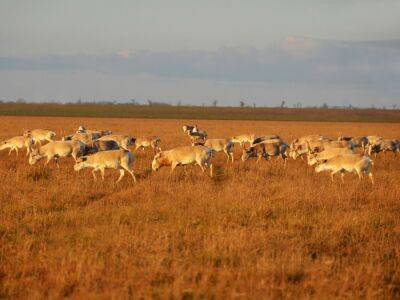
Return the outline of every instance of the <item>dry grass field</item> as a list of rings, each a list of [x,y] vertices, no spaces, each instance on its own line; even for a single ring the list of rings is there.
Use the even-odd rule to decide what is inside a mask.
[[[119,174],[114,170],[106,170],[106,180],[94,182],[90,170],[74,172],[72,158],[62,159],[59,170],[53,162],[45,168],[42,161],[30,167],[24,154],[8,156],[7,150],[0,153],[0,298],[148,298],[209,299],[316,298],[321,299],[344,298],[400,298],[400,157],[380,155],[374,160],[375,186],[366,178],[360,183],[356,175],[346,175],[347,181],[343,184],[338,176],[333,184],[327,173],[317,174],[301,160],[290,160],[285,169],[280,161],[262,161],[256,166],[255,161],[239,162],[240,151],[237,145],[234,164],[226,164],[224,154],[217,154],[214,161],[216,176],[202,175],[199,167],[178,168],[171,176],[167,167],[154,174],[151,169],[152,154],[149,150],[137,154],[134,170],[139,180],[136,186],[128,175],[118,184],[114,183]],[[192,121],[180,120],[164,120],[28,117],[1,117],[0,140],[20,134],[23,128],[46,128],[54,130],[59,137],[62,131],[69,133],[82,124],[89,128],[110,130],[135,136],[155,134],[161,136],[163,149],[189,144],[188,137],[183,134],[181,126]],[[400,123],[341,123],[196,120],[197,124],[215,138],[250,132],[261,134],[277,133],[289,142],[296,137],[319,132],[329,136],[379,134],[389,138],[400,138]]]
[[[316,108],[291,108],[261,107],[254,108],[250,107],[230,107],[174,106],[157,105],[153,106],[145,105],[119,104],[96,104],[92,103],[72,104],[42,103],[2,103],[0,100],[0,115],[7,116],[42,116],[65,117],[128,118],[157,119],[194,119],[217,120],[284,121],[301,121],[344,122],[348,121],[355,122],[367,122],[400,123],[400,110],[384,109],[356,109],[332,108],[328,109]]]

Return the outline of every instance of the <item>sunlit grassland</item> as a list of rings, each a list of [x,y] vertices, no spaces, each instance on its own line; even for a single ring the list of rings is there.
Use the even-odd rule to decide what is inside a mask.
[[[211,178],[196,166],[178,169],[170,176],[168,167],[153,174],[150,167],[152,156],[150,151],[138,152],[134,169],[139,178],[136,186],[128,175],[118,184],[113,183],[119,175],[114,170],[106,171],[106,180],[94,182],[89,170],[74,172],[72,158],[61,159],[60,170],[52,163],[46,168],[41,161],[35,166],[29,165],[23,152],[17,157],[0,151],[0,298],[56,298],[65,297],[88,298],[248,298],[252,299],[271,298],[400,298],[400,178],[399,174],[400,158],[390,154],[378,156],[374,161],[375,186],[366,179],[359,182],[357,176],[348,174],[343,185],[338,177],[333,184],[327,174],[318,174],[302,160],[290,161],[285,168],[279,160],[242,163],[239,159],[241,151],[236,147],[234,164],[227,164],[223,153],[215,156],[215,177]],[[22,128],[52,128],[57,134],[73,132],[79,125],[133,135],[160,135],[163,149],[189,144],[188,137],[184,135],[181,126],[194,120],[176,120],[100,118],[16,117],[3,116],[0,126],[0,139],[21,134]],[[288,141],[302,135],[320,133],[330,136],[379,134],[391,138],[399,138],[400,123],[271,122],[196,120],[200,128],[206,130],[211,138],[226,137],[241,133],[278,134]]]

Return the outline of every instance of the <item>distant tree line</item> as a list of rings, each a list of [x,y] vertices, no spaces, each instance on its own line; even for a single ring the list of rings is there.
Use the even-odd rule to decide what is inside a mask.
[[[0,100],[0,104],[3,103],[26,104],[30,103],[43,104],[65,104],[86,105],[90,104],[107,105],[127,105],[150,106],[188,106],[215,107],[219,106],[219,100],[214,100],[198,103],[200,104],[182,104],[181,100],[174,102],[159,100],[155,101],[150,99],[144,100],[138,100],[134,98],[127,100],[101,100],[97,101],[93,100],[84,100],[80,99],[67,101],[56,101],[56,100],[37,102],[38,101],[32,102],[28,101],[23,98],[18,98],[15,100]],[[304,105],[299,101],[290,105],[284,100],[281,101],[280,105],[276,106],[270,105],[264,105],[258,106],[254,103],[244,100],[240,100],[237,107],[244,108],[255,108],[259,107],[270,108],[292,108],[299,109],[303,108],[324,109],[363,109],[360,107],[356,107],[351,104],[347,105],[330,105],[324,100],[321,105]],[[374,105],[370,107],[365,107],[365,109],[387,109],[398,110],[398,104],[394,104],[388,107],[384,106],[378,107]]]

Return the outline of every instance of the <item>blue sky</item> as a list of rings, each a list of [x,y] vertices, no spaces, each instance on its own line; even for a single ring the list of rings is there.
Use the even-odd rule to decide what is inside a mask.
[[[132,98],[162,100],[192,104],[208,103],[215,99],[222,105],[237,105],[241,99],[259,105],[274,105],[285,99],[287,103],[319,104],[323,102],[339,105],[390,105],[400,103],[400,1],[343,0],[331,1],[168,1],[107,1],[1,0],[0,5],[0,99],[11,100],[21,97],[32,101],[84,99],[91,100],[128,99]]]

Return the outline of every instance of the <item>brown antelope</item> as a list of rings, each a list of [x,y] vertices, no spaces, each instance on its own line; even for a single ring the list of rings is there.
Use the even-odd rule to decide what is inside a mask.
[[[127,150],[129,150],[129,147],[134,145],[135,143],[135,138],[123,135],[111,134],[112,135],[107,135],[103,136],[97,140],[109,141],[111,140],[116,142],[119,146],[121,148]]]
[[[83,156],[85,156],[99,152],[104,151],[116,150],[120,150],[120,148],[116,142],[114,141],[103,141],[97,140],[93,142],[92,145],[85,145],[85,150]]]
[[[351,141],[354,145],[356,147],[360,147],[364,153],[366,151],[368,144],[368,138],[364,136],[354,137],[352,137],[340,135],[338,139],[338,141]]]
[[[182,128],[184,132],[184,133],[188,134],[192,132],[198,132],[198,128],[197,125],[184,125]]]
[[[385,153],[389,152],[393,152],[394,156],[396,157],[399,150],[398,147],[398,140],[382,139],[381,139],[372,143],[371,143],[368,148],[368,154],[370,155],[373,153],[376,155],[381,152]]]
[[[257,157],[257,162],[256,160],[257,164],[262,157],[268,160],[270,156],[272,156],[279,157],[283,159],[284,163],[286,163],[286,149],[288,145],[283,143],[281,144],[277,142],[275,143],[266,143],[262,142],[257,144],[252,145],[248,148],[243,150],[241,159],[244,161],[248,160],[251,157]]]

